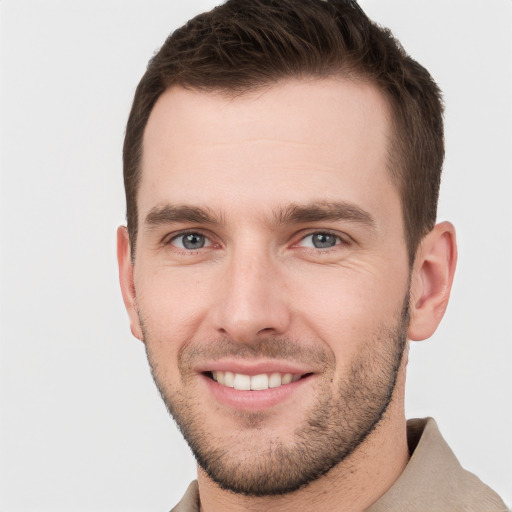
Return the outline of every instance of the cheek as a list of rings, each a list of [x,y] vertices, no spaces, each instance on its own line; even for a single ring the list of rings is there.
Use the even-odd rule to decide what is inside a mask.
[[[181,269],[169,268],[163,268],[153,272],[146,272],[137,276],[135,285],[139,310],[149,342],[153,345],[158,344],[158,349],[164,351],[177,351],[182,343],[193,337],[208,308],[205,305],[206,298],[211,295],[210,286],[205,280],[192,271],[185,272]]]
[[[374,272],[368,269],[364,271],[344,268],[332,268],[327,272],[319,272],[312,278],[305,281],[296,280],[295,305],[297,316],[307,324],[307,329],[327,344],[336,356],[338,365],[353,359],[363,344],[385,328],[393,328],[399,320],[407,287],[407,278],[395,273],[392,279],[389,274]]]

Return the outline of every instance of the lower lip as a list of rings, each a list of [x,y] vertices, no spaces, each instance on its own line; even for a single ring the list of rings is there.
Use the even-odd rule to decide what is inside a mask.
[[[312,378],[311,374],[294,382],[277,387],[264,390],[239,390],[221,385],[205,375],[201,375],[203,380],[211,393],[217,401],[232,408],[243,411],[260,411],[277,405],[286,401]]]

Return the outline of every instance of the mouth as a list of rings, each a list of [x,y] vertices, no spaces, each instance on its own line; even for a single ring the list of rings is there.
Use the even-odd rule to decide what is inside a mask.
[[[202,368],[198,368],[202,381],[206,386],[205,391],[213,398],[215,403],[232,410],[248,412],[269,411],[274,407],[283,407],[290,403],[292,407],[297,407],[312,390],[311,384],[315,381],[316,373],[309,368],[291,363],[271,361],[256,361],[225,360],[208,363]],[[300,389],[308,393],[298,395]]]
[[[303,379],[311,375],[311,373],[301,374],[283,373],[277,372],[267,373],[263,373],[255,375],[248,375],[240,373],[236,373],[229,371],[210,371],[204,373],[207,377],[216,382],[221,386],[234,389],[240,391],[262,391],[281,387]]]

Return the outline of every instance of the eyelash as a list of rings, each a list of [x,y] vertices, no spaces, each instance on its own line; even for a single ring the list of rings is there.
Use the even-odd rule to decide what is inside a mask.
[[[350,244],[349,236],[337,233],[327,230],[314,230],[316,231],[311,231],[302,236],[299,241],[293,246],[297,246],[306,239],[315,235],[324,235],[332,237],[336,239],[335,245],[328,247],[321,248],[315,247],[301,247],[304,249],[312,251],[316,253],[327,253],[339,249],[339,246],[346,246]]]
[[[199,230],[187,230],[176,233],[171,237],[163,240],[163,246],[173,246],[174,250],[178,251],[179,253],[187,255],[191,255],[198,254],[202,249],[214,247],[219,245],[212,241],[210,237],[204,233]],[[208,244],[207,246],[196,249],[189,249],[175,246],[173,242],[180,239],[185,237],[188,235],[194,235],[198,236],[203,237]]]
[[[291,247],[300,248],[313,252],[317,254],[322,253],[328,253],[342,246],[351,245],[347,235],[342,236],[341,234],[326,230],[316,230],[314,231],[310,231],[300,237],[299,241],[294,243]],[[163,241],[163,246],[173,246],[174,249],[182,254],[191,255],[197,254],[204,249],[219,247],[219,245],[212,241],[208,235],[198,230],[186,230],[174,234],[172,237]],[[184,247],[178,247],[172,243],[181,238],[183,238],[188,235],[194,235],[203,237],[208,245],[195,249],[188,249]],[[333,246],[323,247],[300,246],[300,244],[309,237],[313,237],[315,235],[323,235],[337,238],[336,242]]]

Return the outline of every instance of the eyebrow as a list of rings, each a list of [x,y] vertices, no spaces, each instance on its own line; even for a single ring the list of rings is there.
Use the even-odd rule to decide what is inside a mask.
[[[195,223],[213,225],[218,225],[222,223],[221,219],[216,216],[210,209],[200,207],[183,205],[183,206],[166,205],[162,206],[157,206],[152,208],[147,215],[144,223],[147,228],[157,227],[165,224],[181,222],[190,223]]]
[[[273,216],[275,225],[297,224],[326,221],[346,221],[358,223],[375,229],[375,222],[370,213],[355,205],[344,202],[332,202],[320,201],[306,204],[291,204],[275,212]],[[144,225],[149,229],[171,223],[193,223],[217,226],[223,223],[222,217],[215,214],[211,209],[202,207],[185,205],[176,206],[168,204],[163,206],[156,206],[151,209],[145,219]]]
[[[311,222],[330,221],[348,221],[358,223],[374,229],[376,225],[374,219],[370,213],[355,205],[344,202],[330,202],[322,201],[303,205],[301,204],[292,204],[281,210],[275,214],[275,220],[277,224],[298,224]]]

